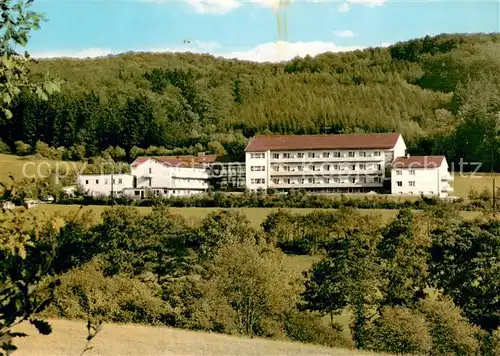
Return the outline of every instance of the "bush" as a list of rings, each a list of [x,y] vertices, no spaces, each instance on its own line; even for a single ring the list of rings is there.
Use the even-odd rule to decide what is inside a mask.
[[[284,325],[286,334],[291,340],[302,342],[322,345],[330,347],[349,348],[355,347],[352,341],[344,336],[341,331],[324,324],[320,316],[304,312],[299,312],[295,310],[289,313],[285,316]]]
[[[380,312],[379,318],[374,322],[374,326],[370,331],[370,341],[371,347],[378,351],[393,353],[429,353],[432,348],[433,342],[424,316],[407,308],[401,307],[384,307]]]
[[[6,154],[10,154],[11,152],[11,150],[9,146],[0,139],[0,153]]]
[[[15,151],[17,155],[22,156],[29,155],[31,152],[31,147],[30,145],[25,143],[22,141],[16,141],[15,144]]]
[[[446,297],[439,296],[435,297],[430,297],[421,301],[419,310],[424,314],[429,326],[429,330],[433,340],[433,347],[431,353],[433,355],[451,354],[458,355],[468,355],[475,354],[479,349],[479,344],[475,336],[481,331],[478,327],[471,325],[463,315],[461,309],[454,305],[452,301]]]
[[[61,285],[57,288],[54,301],[48,307],[44,314],[48,317],[61,317],[71,319],[99,318],[104,321],[115,322],[126,322],[156,324],[163,324],[170,313],[170,307],[158,297],[155,285],[148,285],[138,280],[120,276],[104,277],[100,261],[95,259],[81,268],[72,270],[60,277]]]

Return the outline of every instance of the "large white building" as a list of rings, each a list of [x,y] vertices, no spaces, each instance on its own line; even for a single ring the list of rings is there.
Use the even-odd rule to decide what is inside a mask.
[[[292,188],[318,192],[361,192],[378,191],[382,189],[386,180],[390,179],[390,165],[396,157],[404,156],[406,152],[406,145],[401,135],[396,133],[380,134],[311,135],[269,136],[258,136],[253,138],[246,147],[246,187],[251,190],[268,189],[288,190]]]
[[[443,156],[410,156],[405,156],[396,158],[391,169],[391,191],[393,194],[438,196],[443,198],[448,197],[453,190],[449,183],[453,181],[453,176],[449,173],[447,159]]]
[[[176,156],[142,157],[137,158],[131,165],[131,174],[79,175],[77,183],[84,192],[93,196],[108,196],[112,194],[116,196],[123,195],[138,199],[142,199],[151,196],[189,196],[204,193],[215,183],[218,187],[240,188],[244,187],[244,164],[236,162],[219,162],[221,157],[214,155],[207,155],[201,154],[197,156]]]

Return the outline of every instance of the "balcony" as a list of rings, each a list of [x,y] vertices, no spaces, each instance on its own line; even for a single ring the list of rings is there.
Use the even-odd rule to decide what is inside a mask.
[[[301,170],[303,171],[295,170],[285,171],[279,170],[281,171],[275,171],[271,170],[270,177],[277,176],[275,177],[292,176],[327,176],[350,175],[381,175],[385,172],[382,170],[370,169],[372,170],[314,170],[316,171],[308,170]]]
[[[296,156],[291,156],[288,158],[283,158],[280,154],[280,158],[273,158],[271,155],[271,163],[309,163],[332,162],[368,162],[366,161],[375,162],[381,162],[385,160],[384,156],[369,156],[363,157],[359,156],[351,157],[346,156],[340,157],[335,157],[331,156],[329,157],[317,156],[313,158],[306,156],[300,158]]]
[[[296,188],[294,189],[311,188],[378,188],[383,186],[383,183],[371,182],[364,183],[358,182],[354,183],[348,182],[342,183],[338,182],[336,183],[332,182],[328,183],[323,182],[313,183],[304,183],[292,182],[288,184],[282,183],[277,184],[273,182],[270,182],[269,187],[279,189],[287,189],[285,188],[291,189]]]

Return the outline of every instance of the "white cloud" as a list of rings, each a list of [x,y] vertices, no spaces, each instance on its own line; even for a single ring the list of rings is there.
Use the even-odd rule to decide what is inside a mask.
[[[354,35],[354,33],[352,31],[348,30],[344,30],[342,31],[334,31],[334,35],[340,37],[353,37]]]
[[[340,12],[344,12],[342,13],[348,12],[350,8],[349,9],[349,4],[347,3],[343,3],[341,4],[337,7],[337,11]]]
[[[213,14],[222,15],[227,13],[241,6],[241,2],[234,0],[187,0],[188,4],[199,14],[209,14],[207,13]]]
[[[193,41],[185,46],[143,49],[134,49],[135,52],[152,52],[156,53],[175,52],[208,53],[221,57],[232,59],[234,58],[242,60],[257,62],[273,62],[286,61],[298,56],[303,57],[307,55],[313,56],[327,52],[344,52],[357,50],[365,48],[365,46],[354,45],[350,46],[340,46],[330,42],[315,41],[311,42],[287,42],[283,41],[264,43],[248,50],[224,51],[217,42],[211,42]],[[33,58],[54,58],[59,57],[82,58],[93,58],[110,55],[115,55],[127,51],[114,51],[107,49],[89,49],[78,51],[60,51],[32,52]],[[385,47],[391,44],[384,41],[380,46]]]

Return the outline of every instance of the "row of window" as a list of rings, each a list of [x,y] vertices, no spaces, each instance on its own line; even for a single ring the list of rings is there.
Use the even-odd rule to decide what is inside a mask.
[[[109,184],[109,179],[104,179],[104,184],[107,185]],[[89,180],[85,180],[85,184],[88,185],[90,184],[90,182]],[[122,184],[122,179],[118,179],[118,184]],[[116,184],[116,180],[114,178],[112,181],[112,184]],[[96,179],[95,182],[95,184],[99,184],[99,179]]]
[[[416,185],[415,186],[415,181],[409,181],[408,184],[409,187],[415,187]],[[403,186],[403,182],[401,181],[396,181],[396,185],[399,187],[402,187]]]
[[[352,158],[357,157],[381,157],[381,151],[376,151],[372,152],[362,151],[358,152],[358,156],[357,156],[355,151],[343,152],[336,151],[334,152],[325,152],[321,153],[317,152],[307,152],[307,158],[328,158],[332,157],[337,158],[347,157]],[[298,158],[305,158],[305,153],[300,152],[295,155],[290,153],[273,153],[272,156],[273,159],[280,159],[281,156],[283,159]]]
[[[251,184],[265,184],[265,179],[263,178],[254,178],[256,179],[251,179]]]
[[[265,158],[265,153],[251,153],[250,156],[253,159],[258,159]]]
[[[265,171],[265,166],[251,166],[250,169],[251,167],[251,171]]]
[[[409,171],[409,175],[414,175],[416,174],[415,170],[411,169]],[[396,170],[396,175],[402,175],[402,170]]]
[[[327,184],[332,183],[341,183],[345,184],[358,183],[381,183],[381,177],[375,177],[371,179],[364,177],[358,178],[354,177],[346,179],[334,178],[326,178],[320,179],[312,177],[307,179],[307,181],[303,178],[299,178],[297,181],[289,179],[291,178],[280,179],[282,180],[276,178],[272,180],[274,184],[295,184],[295,181],[299,184],[305,184],[306,182],[309,184],[318,184],[323,183]]]
[[[307,167],[309,171],[317,171],[324,170],[322,171],[339,170],[357,170],[355,169],[363,170],[367,170],[373,169],[382,170],[382,164],[375,165],[359,164],[360,165],[353,164],[345,165],[335,164],[333,165],[324,165],[322,170],[320,166],[314,165],[310,165]],[[295,167],[292,167],[288,165],[283,166],[283,171],[295,171]],[[272,166],[273,171],[278,172],[280,171],[280,166],[274,165],[276,166]],[[305,167],[301,165],[296,166],[297,171],[303,171]]]

